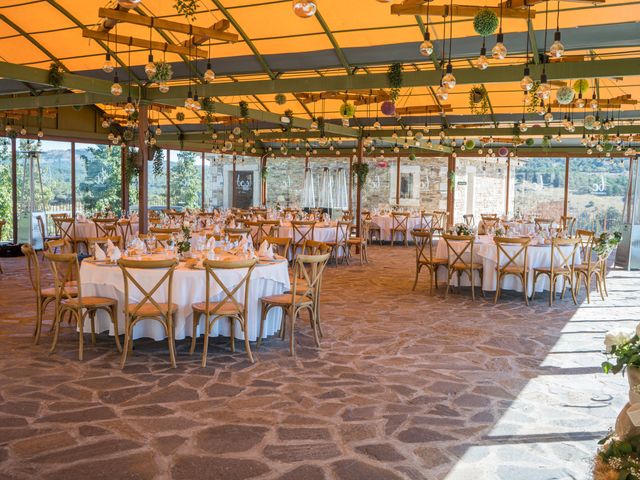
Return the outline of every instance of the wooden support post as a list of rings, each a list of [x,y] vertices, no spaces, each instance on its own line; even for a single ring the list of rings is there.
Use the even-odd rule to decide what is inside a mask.
[[[149,148],[145,143],[147,130],[149,126],[148,121],[148,105],[140,105],[138,118],[139,124],[138,135],[139,159],[142,163],[140,167],[138,197],[139,233],[147,233],[148,219],[148,166],[150,153]]]
[[[400,154],[397,155],[396,168],[396,206],[398,206],[399,208],[400,202],[400,188],[401,184],[400,177],[401,163],[401,159]]]
[[[201,157],[201,208],[204,212],[205,208],[205,154],[206,153],[202,152]]]
[[[449,154],[448,159],[447,186],[448,184],[447,193],[447,209],[448,215],[447,222],[447,226],[453,225],[454,221],[455,195],[455,191],[456,183],[455,179],[456,165],[456,158]]]
[[[167,148],[166,155],[166,175],[165,196],[166,198],[165,203],[166,209],[171,209],[171,199],[170,176],[170,162],[171,150]]]
[[[129,184],[127,176],[126,165],[127,158],[126,153],[126,149],[120,146],[121,166],[121,196],[122,212],[128,216],[130,215],[129,208],[130,210],[129,197]]]
[[[231,178],[232,186],[232,198],[230,203],[232,208],[235,207],[236,189],[236,180],[235,182],[236,174],[236,156],[234,153],[233,157],[232,172],[232,180]]]
[[[266,154],[261,157],[261,205],[266,209],[267,201],[267,179],[264,173],[266,168],[267,162],[267,156]]]
[[[353,198],[352,194],[353,194],[352,190],[353,182],[353,158],[351,155],[349,159],[348,183],[348,206],[349,204],[348,210],[352,212],[353,210]]]
[[[362,207],[361,203],[362,199],[362,189],[363,185],[361,184],[359,176],[356,176],[356,210],[355,214],[356,218],[356,236],[360,237],[361,233],[361,217]],[[364,155],[364,145],[362,139],[363,138],[359,138],[357,148],[357,163],[362,164]]]
[[[17,141],[16,138],[11,138],[11,155],[12,161],[11,165],[12,179],[12,199],[13,243],[18,243],[18,218],[17,185],[17,150],[16,145]]]
[[[75,142],[71,142],[71,193],[72,213],[72,217],[75,218],[77,213],[76,202],[77,198],[76,193],[76,187],[77,189],[76,181],[75,144]]]
[[[568,203],[569,181],[569,173],[570,169],[569,160],[568,154],[565,158],[565,175],[564,190],[563,213],[564,217],[568,215]]]
[[[507,157],[507,163],[506,184],[506,190],[505,211],[505,215],[508,216],[509,212],[510,189],[510,185],[511,165],[511,159]]]

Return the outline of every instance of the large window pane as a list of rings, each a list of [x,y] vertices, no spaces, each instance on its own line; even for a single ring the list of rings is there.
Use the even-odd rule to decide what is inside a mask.
[[[201,153],[196,152],[178,151],[171,151],[170,162],[170,188],[171,200],[170,204],[172,208],[200,208],[202,199],[201,176]]]
[[[551,218],[559,222],[564,210],[565,158],[521,158],[512,162],[511,175],[511,199],[510,212],[517,216],[521,216]]]
[[[88,217],[100,213],[112,212],[120,215],[122,209],[121,198],[122,191],[121,172],[121,148],[104,145],[92,145],[76,143],[75,148],[77,192],[76,199],[76,210]]]
[[[268,207],[273,208],[278,205],[281,207],[300,207],[302,202],[302,197],[305,163],[304,159],[300,158],[281,157],[267,159],[267,203]]]
[[[151,210],[162,210],[166,208],[167,204],[167,165],[166,161],[168,152],[162,149],[155,152],[153,161],[149,164],[148,185],[148,208]],[[177,152],[171,152],[175,155]]]
[[[585,158],[570,158],[569,163],[569,183],[568,212],[570,216],[576,217],[577,228],[592,230],[599,232],[607,230],[620,230],[622,226],[622,218],[629,179],[629,159]]]
[[[0,241],[10,241],[13,237],[13,217],[12,198],[11,141],[7,139],[0,139],[0,220],[4,220],[6,223],[2,229]]]
[[[40,237],[36,220],[36,215],[42,215],[46,220],[48,232],[53,234],[53,224],[48,216],[52,213],[72,213],[71,156],[71,144],[66,142],[19,140],[17,145],[18,177],[18,241],[23,242],[35,242],[36,246],[40,247]]]
[[[505,158],[462,158],[458,157],[456,163],[454,221],[458,223],[462,222],[464,214],[473,214],[477,224],[481,214],[494,213],[500,215],[505,214],[506,196],[506,173],[507,167]]]

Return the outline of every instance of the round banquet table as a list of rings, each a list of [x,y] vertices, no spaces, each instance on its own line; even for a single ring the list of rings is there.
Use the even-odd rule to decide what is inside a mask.
[[[96,235],[96,227],[94,223],[90,220],[82,220],[84,221],[77,220],[75,223],[75,239],[78,240],[97,237],[102,235]],[[139,229],[139,224],[137,220],[135,222],[131,222],[133,236],[137,236]],[[67,228],[68,223],[62,223],[63,228]],[[70,229],[68,234],[72,235],[74,230]],[[120,235],[120,232],[118,228],[117,235]]]
[[[316,223],[314,230],[312,240],[323,242],[336,242],[336,224],[332,223],[331,224],[325,223]],[[294,232],[293,228],[289,222],[284,222],[279,226],[278,233],[278,237],[291,238],[293,244],[294,236],[293,238]],[[306,232],[309,227],[297,227],[302,232]],[[344,253],[341,248],[337,253],[338,257],[342,257]],[[255,234],[257,230],[257,227],[252,227],[252,233]],[[341,231],[340,236],[340,240],[344,240],[344,236]],[[296,234],[296,239],[300,239],[301,234]],[[350,233],[348,229],[346,233],[348,238]],[[259,246],[255,246],[255,248],[259,248]]]
[[[479,235],[475,240],[473,253],[475,262],[482,261],[483,267],[483,277],[480,282],[479,271],[474,271],[474,282],[476,286],[482,285],[482,289],[486,291],[495,291],[497,287],[497,275],[496,271],[497,261],[497,248],[490,235]],[[551,264],[551,245],[534,245],[529,245],[527,261],[528,265],[528,296],[533,295],[533,277],[535,268],[548,268]],[[519,278],[513,275],[508,275],[503,277],[501,290],[523,291],[522,284]],[[540,275],[534,288],[536,292],[549,291],[550,284],[548,276]],[[436,258],[447,258],[447,247],[444,239],[438,239],[435,254]],[[446,283],[447,273],[445,269],[438,269],[438,280]],[[460,282],[461,286],[470,286],[469,275],[462,273]],[[505,247],[512,255],[516,253],[520,246],[516,245]],[[580,252],[578,248],[575,259],[576,264],[580,264]],[[451,285],[457,285],[457,274],[451,278]],[[463,260],[469,261],[470,253],[466,251]],[[570,252],[571,247],[563,247],[565,254]],[[501,261],[503,265],[508,261],[502,254]],[[558,253],[554,261],[558,262],[562,260]],[[562,285],[562,279],[558,279],[558,290]]]
[[[391,241],[391,231],[393,224],[393,219],[391,215],[372,215],[372,225],[380,226],[380,232],[381,240],[389,242]],[[411,231],[416,228],[422,228],[421,221],[421,217],[409,217],[407,221],[407,230],[410,240],[411,238]],[[396,241],[402,238],[401,234],[396,233]]]
[[[284,293],[290,286],[287,260],[282,259],[258,264],[253,271],[249,286],[248,322],[249,340],[254,341],[258,339],[260,324],[260,297]],[[181,263],[174,272],[173,287],[173,300],[179,307],[174,317],[175,325],[175,336],[177,340],[192,336],[192,304],[205,301],[205,271],[190,268]],[[124,334],[124,282],[122,270],[118,266],[84,260],[81,267],[82,296],[102,296],[118,299],[118,317],[120,334]],[[159,322],[152,320],[143,320],[134,327],[133,338],[152,338],[158,341],[166,338],[163,326]],[[135,271],[135,277],[145,289],[151,289],[166,270],[141,270]],[[282,315],[280,309],[271,309],[265,322],[264,338],[279,331]],[[216,270],[216,274],[220,277],[228,288],[235,286],[246,273],[246,269],[236,271],[230,270]],[[102,332],[108,330],[110,335],[114,335],[112,323],[106,313],[100,311],[96,318],[96,332]],[[210,336],[230,336],[229,320],[221,319],[215,323]],[[212,278],[212,301],[221,300],[225,295]],[[152,298],[159,302],[166,302],[166,285],[156,291]],[[130,283],[130,302],[134,303],[142,298],[138,290]],[[244,302],[244,289],[240,288],[235,296],[238,301]],[[198,336],[203,334],[205,321],[201,320],[198,327]],[[236,328],[235,335],[237,339],[244,339],[241,328]],[[85,323],[85,332],[91,331],[88,318]]]

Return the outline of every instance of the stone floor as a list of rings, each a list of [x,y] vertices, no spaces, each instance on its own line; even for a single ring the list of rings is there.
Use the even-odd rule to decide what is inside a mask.
[[[508,295],[494,307],[489,298],[472,302],[468,291],[445,298],[439,293],[429,297],[424,281],[412,292],[413,250],[400,247],[373,247],[370,265],[330,268],[324,284],[324,338],[320,349],[314,348],[307,323],[300,323],[297,358],[289,358],[287,344],[272,338],[255,354],[257,362],[251,366],[241,351],[232,355],[221,341],[211,349],[207,369],[200,368],[200,355],[189,357],[187,341],[178,343],[178,369],[170,368],[164,344],[141,341],[122,372],[112,339],[101,334],[97,346],[87,346],[83,363],[77,360],[76,337],[71,328],[65,329],[56,354],[48,355],[49,335],[36,347],[31,342],[34,307],[21,259],[0,259],[6,273],[0,276],[0,479],[226,479],[352,480],[437,479],[548,479],[587,478],[596,442],[611,425],[625,398],[624,378],[600,374],[602,339],[607,328],[634,327],[640,315],[640,275],[615,270],[610,276],[610,299],[576,307],[567,299],[550,308],[541,297],[527,308],[518,295]]]

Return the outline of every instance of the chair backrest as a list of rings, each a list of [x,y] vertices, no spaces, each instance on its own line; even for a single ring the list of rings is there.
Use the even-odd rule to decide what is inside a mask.
[[[251,228],[244,227],[242,228],[231,228],[227,227],[226,229],[225,227],[225,233],[230,236],[245,236],[243,237],[251,236]]]
[[[36,252],[30,244],[23,244],[21,247],[21,251],[25,257],[27,265],[27,270],[32,287],[38,296],[40,294],[41,288],[40,267],[38,258]]]
[[[352,221],[338,221],[336,225],[336,235],[335,239],[336,245],[343,245],[347,242],[352,224]]]
[[[351,211],[347,210],[346,210],[342,212],[341,219],[342,221],[352,223],[353,221],[353,214]]]
[[[545,228],[550,228],[553,223],[553,219],[547,218],[535,218],[534,221],[535,226],[537,230],[541,230]]]
[[[63,238],[59,239],[51,240],[45,243],[44,251],[48,251],[52,253],[71,253],[72,249],[71,245],[67,239]]]
[[[76,296],[81,305],[82,294],[81,289],[81,283],[79,271],[78,256],[74,253],[58,253],[44,252],[45,257],[50,263],[54,278],[54,285],[57,301],[69,299]],[[74,287],[69,287],[70,282],[75,281]]]
[[[578,229],[575,236],[578,240],[578,246],[580,250],[583,263],[587,263],[590,267],[592,260],[592,255],[595,238],[595,232],[590,230]]]
[[[511,267],[523,268],[525,272],[528,270],[528,248],[531,241],[529,238],[494,237],[494,243],[496,244],[497,254],[497,267],[502,270]]]
[[[38,224],[39,231],[42,239],[43,245],[43,250],[45,245],[44,245],[46,237],[47,237],[46,233],[47,233],[45,224],[43,219],[41,215],[37,215],[36,219]],[[4,220],[0,221],[0,239],[2,236],[2,228],[4,225]]]
[[[430,229],[425,228],[423,229],[414,229],[412,233],[416,251],[416,263],[432,263],[434,258],[433,251],[433,235]]]
[[[372,220],[372,216],[370,211],[368,210],[363,210],[361,214],[362,219],[365,220]]]
[[[498,223],[498,218],[496,217],[487,217],[482,219],[483,224],[485,229],[485,231],[496,227]]]
[[[474,252],[473,247],[475,240],[475,236],[468,236],[444,234],[442,237],[445,241],[447,248],[447,256],[449,265],[460,263],[469,265],[474,263]],[[467,254],[469,257],[469,262],[464,258]]]
[[[274,237],[278,236],[280,224],[279,220],[259,220],[260,240],[261,241],[266,237]]]
[[[122,219],[117,222],[120,235],[122,239],[123,245],[126,246],[130,237],[133,235],[133,231],[131,223],[131,220],[127,219]]]
[[[161,228],[153,227],[149,229],[149,232],[155,234],[168,234],[170,235],[179,233],[183,230],[182,229],[178,227],[166,228]]]
[[[291,221],[292,231],[292,237],[294,246],[299,246],[303,244],[308,240],[312,240],[314,238],[314,234],[316,222],[314,221]]]
[[[106,250],[109,240],[115,246],[116,246],[122,250],[123,248],[122,238],[119,236],[104,236],[100,237],[87,238],[88,251],[91,256],[94,251],[96,245],[100,247],[106,254]]]
[[[253,245],[258,245],[261,243],[261,239],[260,222],[258,221],[245,221],[244,224],[245,228],[249,229],[249,233],[251,237]]]
[[[369,241],[372,222],[371,220],[365,220],[361,222],[361,227],[360,238],[364,240],[364,241],[368,243]]]
[[[573,273],[575,262],[575,255],[580,243],[579,238],[573,238],[565,239],[556,237],[552,239],[551,264],[550,266],[552,274],[556,269],[569,269]]]
[[[227,304],[231,304],[239,310],[245,313],[248,306],[250,277],[258,261],[255,259],[235,261],[230,262],[204,259],[203,264],[206,271],[206,296],[205,301],[206,307],[205,311],[211,315],[215,315],[219,311]],[[247,271],[238,283],[231,287],[217,275],[215,269],[234,270],[241,270],[246,269]],[[224,294],[224,298],[214,302],[218,302],[214,309],[210,310],[211,300],[211,278]],[[244,300],[240,303],[235,297],[236,293],[244,286]]]
[[[473,227],[475,226],[475,222],[474,215],[472,214],[466,214],[464,215],[463,216],[463,220],[466,226],[467,225],[469,227]]]
[[[96,237],[111,236],[115,236],[117,233],[117,218],[98,218],[94,217],[92,220],[95,226],[96,233]]]
[[[497,218],[497,214],[495,213],[485,213],[480,215],[482,220],[490,219],[495,218]]]
[[[57,236],[61,236],[61,232],[60,231],[57,222],[56,224],[56,219],[63,218],[69,218],[69,215],[66,213],[53,213],[49,215],[54,223],[54,229],[55,233]]]
[[[278,255],[287,258],[288,253],[291,243],[291,238],[287,237],[277,237],[265,236],[262,241],[267,241],[269,244],[274,246],[278,251]]]
[[[303,254],[310,255],[323,255],[331,251],[331,247],[325,243],[320,241],[312,240],[306,240],[304,243],[302,248]]]
[[[294,298],[300,295],[307,296],[312,296],[317,299],[320,290],[322,275],[329,259],[330,253],[316,255],[298,255],[295,261],[292,287],[291,292]]]
[[[407,231],[408,227],[409,212],[391,212],[392,222],[392,229],[399,231]]]
[[[434,211],[433,213],[432,228],[433,230],[441,232],[446,228],[448,212],[444,211]]]
[[[138,301],[133,309],[127,312],[132,316],[136,316],[142,307],[147,304],[151,304],[157,308],[168,323],[171,317],[172,301],[173,274],[178,263],[178,259],[154,260],[149,261],[126,259],[121,258],[118,263],[123,274],[125,294],[125,306],[134,303],[130,301],[131,285],[137,289],[142,296],[142,299]],[[137,279],[135,273],[136,270],[164,270],[164,273],[158,281],[149,289],[145,288]],[[167,287],[166,300],[167,309],[163,309],[153,297],[153,295],[166,284]]]
[[[436,221],[434,214],[430,212],[422,211],[420,213],[420,229],[429,229],[429,230],[433,228],[434,221]]]
[[[560,217],[561,219],[561,225],[562,229],[568,236],[572,236],[574,235],[574,231],[576,224],[576,217],[570,216],[564,216],[564,215]]]
[[[257,218],[261,220],[265,220],[267,219],[267,215],[268,213],[266,209],[253,209],[253,213],[256,217]]]
[[[62,239],[69,241],[70,245],[73,245],[76,238],[76,223],[74,218],[66,216],[57,216],[52,215],[52,218],[56,227],[56,230]]]

